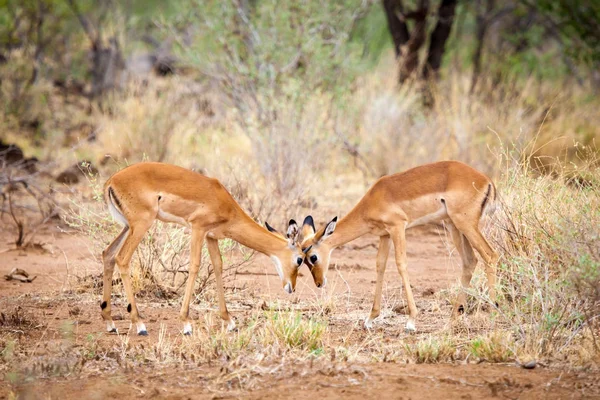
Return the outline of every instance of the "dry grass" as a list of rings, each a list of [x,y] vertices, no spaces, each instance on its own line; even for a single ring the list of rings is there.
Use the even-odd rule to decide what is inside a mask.
[[[502,331],[493,331],[481,336],[471,339],[469,351],[471,356],[480,361],[497,362],[505,362],[514,360],[514,353],[512,347],[514,340],[511,336],[510,332]]]
[[[430,363],[449,362],[454,360],[455,354],[457,349],[453,339],[446,337],[431,337],[427,339],[421,340],[414,345],[407,345],[407,354],[417,363]]]
[[[518,160],[508,158],[508,162],[517,166],[508,168],[502,182],[502,207],[496,218],[495,227],[491,231],[496,245],[503,254],[499,267],[500,283],[505,298],[500,307],[501,316],[511,325],[515,335],[515,351],[537,356],[567,357],[563,352],[573,345],[598,349],[595,337],[598,333],[599,295],[597,288],[600,262],[598,227],[600,223],[600,206],[599,175],[594,165],[595,159],[590,159],[587,167],[562,167],[561,173],[554,176],[536,176],[527,163],[518,164]]]

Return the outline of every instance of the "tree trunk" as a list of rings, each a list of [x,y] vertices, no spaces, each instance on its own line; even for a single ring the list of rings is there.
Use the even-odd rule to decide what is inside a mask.
[[[416,21],[407,44],[402,50],[402,61],[400,67],[399,80],[400,85],[410,78],[419,65],[419,51],[425,42],[426,38],[426,32],[428,7],[429,3],[428,0],[421,0],[419,8],[417,11],[410,13],[410,17]]]
[[[394,43],[396,58],[399,58],[401,54],[401,48],[408,42],[410,37],[407,26],[404,20],[400,18],[402,15],[402,0],[383,0],[383,4],[387,19],[388,27]]]
[[[43,26],[45,21],[45,17],[48,10],[44,3],[38,0],[38,5],[35,19],[36,39],[36,45],[35,49],[32,75],[29,81],[29,85],[35,84],[39,78],[39,74],[42,63],[45,47],[46,44],[43,35]]]
[[[438,10],[438,20],[435,28],[430,37],[430,43],[427,60],[423,73],[423,77],[426,79],[431,75],[436,78],[440,67],[445,48],[445,45],[450,34],[454,18],[457,0],[443,0]]]
[[[114,37],[109,39],[109,46],[105,47],[100,44],[99,41],[92,46],[92,87],[90,96],[95,97],[104,93],[105,91],[113,89],[118,85],[120,75],[124,68],[124,63],[121,51],[116,38]]]
[[[91,63],[92,87],[89,96],[92,98],[102,94],[107,90],[114,88],[118,85],[120,76],[125,66],[120,47],[115,35],[108,40],[108,46],[104,46],[99,26],[94,27],[88,18],[79,10],[78,3],[74,0],[66,0],[71,9],[78,19],[91,44]]]
[[[485,37],[489,22],[488,17],[494,6],[494,0],[488,0],[485,15],[481,11],[481,6],[482,0],[479,0],[477,4],[476,29],[476,37],[477,43],[475,51],[473,55],[473,72],[471,84],[470,93],[473,93],[475,89],[481,69],[481,59]]]

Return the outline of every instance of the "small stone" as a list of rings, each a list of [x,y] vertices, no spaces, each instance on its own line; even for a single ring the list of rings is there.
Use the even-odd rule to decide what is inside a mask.
[[[398,314],[404,314],[402,315],[408,314],[408,306],[405,304],[400,304],[393,307],[392,311]]]

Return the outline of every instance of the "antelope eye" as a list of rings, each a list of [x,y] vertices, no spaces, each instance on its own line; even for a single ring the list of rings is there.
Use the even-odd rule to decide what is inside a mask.
[[[313,265],[314,264],[317,262],[318,258],[316,255],[311,255],[310,257],[310,261]]]
[[[303,260],[303,258],[299,257],[298,257],[296,261],[298,266],[300,266],[302,264]]]

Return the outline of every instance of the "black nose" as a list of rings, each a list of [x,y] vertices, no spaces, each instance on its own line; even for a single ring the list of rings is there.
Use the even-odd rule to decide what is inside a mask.
[[[297,265],[300,266],[302,264],[303,260],[301,257],[298,257],[297,260]]]
[[[321,288],[322,284],[323,283],[318,283],[315,285],[319,288]]]
[[[310,258],[311,263],[314,264],[317,262],[317,256],[315,255],[311,255]]]

